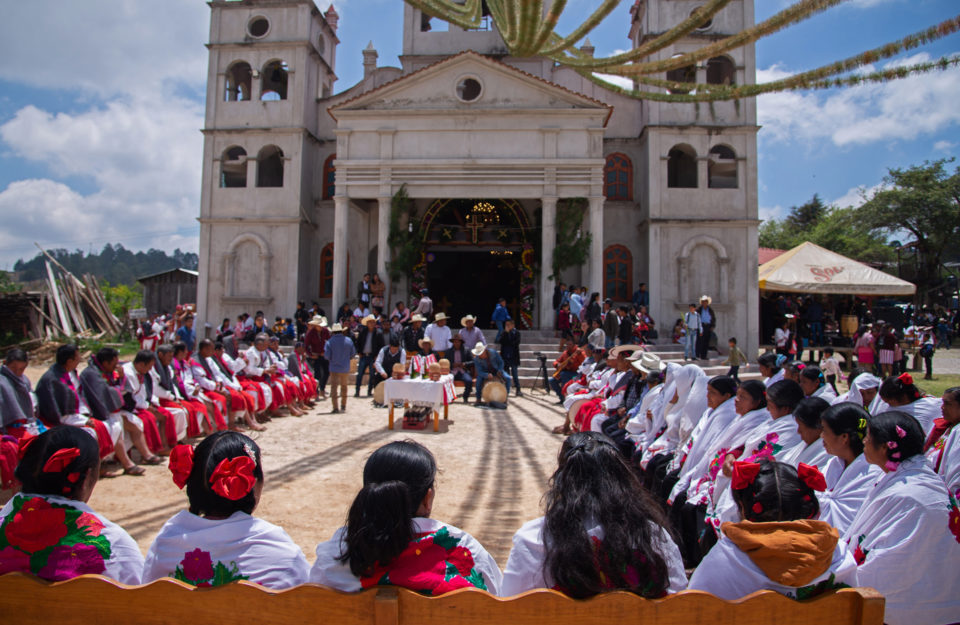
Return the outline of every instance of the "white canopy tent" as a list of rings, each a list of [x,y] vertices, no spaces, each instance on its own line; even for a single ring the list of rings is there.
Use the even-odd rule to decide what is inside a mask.
[[[876,295],[910,296],[916,292],[915,285],[816,245],[810,242],[806,242],[759,266],[759,288],[765,291],[822,294]]]

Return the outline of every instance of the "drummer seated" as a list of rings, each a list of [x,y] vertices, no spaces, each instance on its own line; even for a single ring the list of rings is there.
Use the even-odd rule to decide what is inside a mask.
[[[450,370],[453,375],[454,381],[458,381],[464,383],[464,388],[463,397],[464,403],[468,403],[474,380],[470,372],[473,365],[473,356],[471,350],[467,350],[464,346],[462,337],[458,334],[452,337],[452,347],[446,355],[450,363]]]

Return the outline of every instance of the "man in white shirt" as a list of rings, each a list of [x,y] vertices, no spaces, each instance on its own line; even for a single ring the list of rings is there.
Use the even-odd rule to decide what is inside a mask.
[[[701,320],[695,304],[691,303],[688,308],[688,312],[684,316],[685,337],[684,350],[684,361],[697,359],[696,347],[698,339],[702,329]]]
[[[444,358],[446,353],[451,347],[451,340],[452,334],[450,329],[447,325],[448,318],[442,311],[434,316],[434,322],[427,327],[424,333],[424,337],[429,337],[433,343],[433,347],[438,359]]]

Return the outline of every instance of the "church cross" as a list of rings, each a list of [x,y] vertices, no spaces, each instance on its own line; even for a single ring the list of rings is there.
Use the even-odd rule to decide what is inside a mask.
[[[479,219],[477,214],[472,213],[468,219],[466,223],[466,228],[472,230],[472,243],[476,244],[478,241],[478,232],[484,225]]]

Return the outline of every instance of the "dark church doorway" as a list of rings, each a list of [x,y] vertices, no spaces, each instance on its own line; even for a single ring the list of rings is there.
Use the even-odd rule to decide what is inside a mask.
[[[452,318],[451,325],[458,327],[463,316],[471,314],[478,318],[478,327],[485,329],[492,327],[490,319],[499,297],[507,298],[507,306],[512,318],[517,319],[520,288],[520,251],[503,250],[499,251],[465,250],[431,252],[427,253],[427,272],[435,311],[444,311]]]
[[[443,311],[453,319],[452,325],[458,326],[462,316],[472,314],[478,318],[478,326],[485,329],[491,327],[490,318],[499,298],[505,298],[512,318],[518,319],[523,276],[521,254],[525,246],[530,225],[524,208],[518,201],[497,199],[445,199],[435,201],[428,209],[422,221],[423,242],[426,253],[426,276],[436,311]]]

